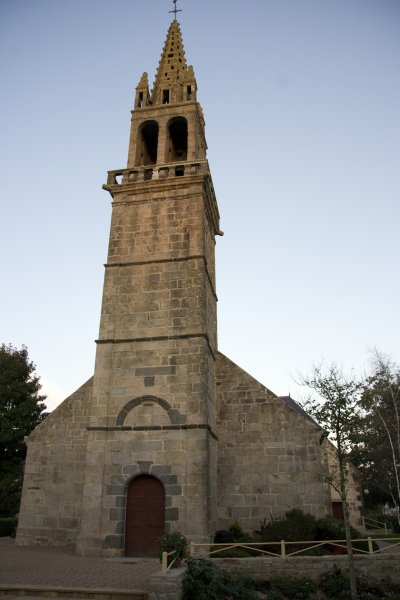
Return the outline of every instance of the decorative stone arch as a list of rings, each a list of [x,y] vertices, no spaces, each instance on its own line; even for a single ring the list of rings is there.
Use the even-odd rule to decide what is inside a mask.
[[[166,127],[166,162],[173,162],[186,161],[188,157],[188,122],[186,118],[182,116],[175,116],[168,121]]]
[[[172,406],[165,400],[161,398],[150,395],[146,395],[148,396],[143,396],[130,400],[121,410],[117,416],[116,421],[116,426],[123,426],[125,420],[129,412],[143,403],[148,402],[152,402],[158,404],[161,408],[165,410],[170,420],[171,424],[186,424],[186,418],[177,410],[172,408]]]

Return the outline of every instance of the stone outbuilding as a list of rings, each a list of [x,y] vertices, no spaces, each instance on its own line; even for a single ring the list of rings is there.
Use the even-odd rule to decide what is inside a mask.
[[[56,409],[27,439],[28,450],[17,538],[19,544],[73,545],[78,555],[151,555],[158,552],[157,538],[166,531],[179,530],[192,542],[210,541],[217,529],[226,528],[237,520],[248,532],[256,529],[263,517],[278,516],[295,507],[319,517],[332,513],[327,446],[322,429],[289,397],[278,397],[218,351],[214,240],[221,234],[218,208],[206,154],[205,121],[197,96],[197,86],[193,68],[186,63],[180,27],[176,19],[170,25],[151,93],[146,72],[137,86],[131,128],[127,167],[109,172],[105,188],[112,196],[112,218],[94,375]],[[354,523],[359,515],[360,497],[356,491],[351,509]]]

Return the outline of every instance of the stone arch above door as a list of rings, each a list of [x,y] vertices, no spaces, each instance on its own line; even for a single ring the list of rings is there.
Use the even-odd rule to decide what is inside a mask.
[[[116,421],[116,426],[123,426],[128,415],[133,411],[138,408],[142,409],[140,413],[138,413],[138,417],[142,418],[145,416],[141,413],[145,411],[146,407],[150,408],[152,406],[157,408],[159,414],[158,416],[160,421],[157,425],[170,424],[186,424],[186,417],[177,410],[172,408],[172,407],[165,399],[150,395],[143,396],[130,400],[121,410],[117,416]],[[164,416],[166,423],[162,422]]]

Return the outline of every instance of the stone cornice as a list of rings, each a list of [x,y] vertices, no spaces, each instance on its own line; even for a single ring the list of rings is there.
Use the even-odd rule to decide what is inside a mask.
[[[212,347],[208,335],[205,333],[189,333],[187,334],[177,334],[161,336],[138,337],[124,338],[117,338],[99,339],[95,340],[95,344],[122,344],[142,342],[156,342],[174,340],[186,339],[203,338],[206,342],[209,350],[214,360],[216,359],[215,352]]]
[[[197,183],[202,185],[204,189],[206,214],[214,235],[222,235],[219,226],[219,213],[211,175],[207,159],[206,160],[187,161],[164,164],[143,166],[126,169],[114,170],[108,172],[107,184],[103,185],[103,189],[109,192],[114,200],[113,204],[120,202],[143,202],[147,199],[135,198],[142,193],[155,192],[182,189],[183,184],[190,186]],[[147,201],[154,201],[150,197]]]
[[[218,441],[218,437],[213,431],[209,424],[173,424],[169,425],[157,426],[158,425],[150,426],[88,426],[86,429],[89,431],[106,431],[104,432],[113,431],[155,431],[178,430],[206,430],[214,439]]]

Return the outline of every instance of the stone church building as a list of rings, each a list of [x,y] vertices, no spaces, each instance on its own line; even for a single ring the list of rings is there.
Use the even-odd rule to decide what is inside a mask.
[[[179,530],[191,541],[211,541],[216,530],[229,527],[236,520],[251,533],[265,517],[277,517],[295,507],[319,517],[332,513],[333,494],[327,481],[328,453],[323,430],[290,398],[277,396],[218,351],[215,270],[215,239],[221,234],[218,208],[206,155],[205,120],[198,100],[194,69],[186,63],[180,28],[176,18],[170,25],[151,93],[146,72],[137,86],[131,128],[127,167],[109,172],[105,188],[112,196],[112,218],[94,375],[56,409],[27,439],[28,450],[17,538],[19,544],[73,545],[78,555],[151,555],[158,552],[157,539],[166,531]],[[354,522],[357,517],[359,499],[355,492],[351,508]]]

